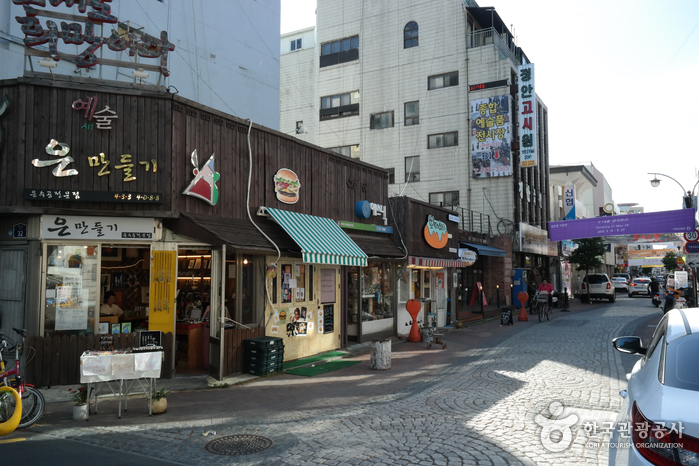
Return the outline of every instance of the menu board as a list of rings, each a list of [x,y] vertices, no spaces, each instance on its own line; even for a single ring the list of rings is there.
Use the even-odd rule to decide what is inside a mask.
[[[334,329],[334,304],[330,304],[332,305],[327,305],[323,306],[323,333],[333,333]]]
[[[321,269],[321,303],[334,303],[336,300],[336,269]]]
[[[143,347],[151,345],[158,346],[162,346],[162,331],[140,331],[139,334],[140,347]]]

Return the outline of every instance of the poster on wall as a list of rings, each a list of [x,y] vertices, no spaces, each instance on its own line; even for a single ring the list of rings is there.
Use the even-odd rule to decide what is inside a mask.
[[[509,95],[502,95],[493,97],[475,100],[471,101],[471,142],[473,178],[481,178],[508,176],[512,176],[511,137],[511,108]]]
[[[333,333],[334,329],[334,305],[324,305],[323,308],[323,325],[324,329],[323,333]]]
[[[307,307],[301,307],[299,308],[295,308],[292,314],[290,323],[293,327],[293,334],[288,336],[307,336]]]
[[[336,300],[336,273],[335,269],[321,269],[321,303],[334,303]]]
[[[64,284],[57,286],[56,299],[55,303],[56,307],[56,315],[55,330],[86,330],[88,326],[88,290],[82,290],[81,285],[81,277],[77,276],[73,277],[63,277]]]
[[[317,324],[318,328],[318,332],[319,334],[323,334],[324,333],[323,320],[323,311],[322,313],[320,309],[318,311]]]

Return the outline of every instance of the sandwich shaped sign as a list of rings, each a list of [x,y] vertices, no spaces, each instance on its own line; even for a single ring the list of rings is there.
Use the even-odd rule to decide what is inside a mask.
[[[299,199],[299,191],[301,184],[296,174],[291,169],[281,168],[275,175],[274,179],[276,196],[279,201],[288,204],[295,204]]]

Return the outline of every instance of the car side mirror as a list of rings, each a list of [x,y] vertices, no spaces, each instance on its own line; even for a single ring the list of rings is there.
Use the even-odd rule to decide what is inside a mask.
[[[618,337],[613,339],[612,343],[615,349],[620,352],[630,354],[637,354],[642,355],[646,353],[646,348],[641,347],[641,341],[640,337],[633,336],[629,337]]]

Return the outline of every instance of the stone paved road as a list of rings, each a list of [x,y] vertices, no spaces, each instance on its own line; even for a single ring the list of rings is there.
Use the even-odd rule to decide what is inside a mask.
[[[607,464],[608,448],[591,445],[590,440],[600,443],[609,437],[602,431],[590,432],[590,425],[601,428],[613,418],[620,405],[619,391],[626,385],[620,354],[611,347],[611,339],[648,318],[661,313],[645,300],[623,298],[612,305],[602,305],[584,312],[554,313],[550,322],[519,323],[518,332],[492,347],[459,351],[455,330],[449,363],[435,364],[434,375],[385,395],[354,399],[351,403],[324,404],[318,395],[324,383],[332,387],[328,378],[312,378],[319,407],[296,409],[265,417],[229,417],[120,426],[82,426],[76,423],[44,427],[41,431],[52,436],[103,447],[135,452],[179,464],[352,465],[548,465]],[[210,439],[233,434],[252,434],[271,438],[275,445],[263,452],[241,456],[212,455],[203,448]],[[284,397],[294,389],[292,376],[284,376],[263,391],[266,397]],[[548,426],[555,421],[563,429],[548,434]],[[360,386],[363,378],[349,378],[350,382]],[[215,436],[202,436],[209,429],[217,431]],[[221,406],[221,416],[227,416],[226,406]],[[542,438],[549,443],[548,449],[543,447]],[[372,379],[374,384],[380,384],[382,379]],[[352,386],[343,391],[352,393]]]

